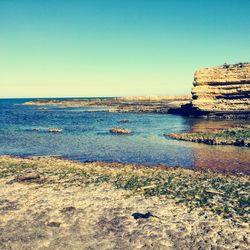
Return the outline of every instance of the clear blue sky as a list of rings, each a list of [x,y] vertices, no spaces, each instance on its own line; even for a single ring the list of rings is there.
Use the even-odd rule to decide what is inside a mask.
[[[226,62],[233,63],[250,61],[250,0],[244,0],[122,0],[0,0],[0,97],[45,97],[68,96],[112,96],[135,95],[169,95],[190,93],[195,70],[205,67],[220,65]]]

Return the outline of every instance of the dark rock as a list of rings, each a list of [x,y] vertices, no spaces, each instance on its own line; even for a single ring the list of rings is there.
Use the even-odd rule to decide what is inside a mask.
[[[121,123],[128,123],[130,121],[126,119],[118,121]]]
[[[70,214],[74,212],[76,209],[75,207],[71,206],[67,207],[66,207],[61,210],[62,213]]]
[[[135,218],[134,219],[138,220],[136,219],[147,219],[151,217],[156,217],[157,218],[159,217],[155,216],[150,212],[145,213],[145,214],[137,212],[135,213],[134,213],[131,215]]]
[[[61,223],[60,222],[56,222],[52,221],[53,222],[49,222],[48,221],[47,226],[52,227],[60,227]]]

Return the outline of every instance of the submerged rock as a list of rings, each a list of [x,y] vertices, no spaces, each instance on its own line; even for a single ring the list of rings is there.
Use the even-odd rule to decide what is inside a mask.
[[[50,128],[49,127],[48,132],[54,133],[58,133],[63,131],[63,129],[57,128]]]
[[[43,132],[45,132],[58,133],[63,131],[63,129],[57,128],[50,128],[46,129],[42,128],[44,129],[36,128],[32,128],[32,131]]]
[[[32,131],[40,131],[40,129],[38,128],[33,128]]]
[[[122,119],[124,120],[120,120],[119,122],[122,123],[128,123],[130,121],[126,119]]]
[[[128,129],[124,128],[116,128],[118,127],[110,129],[110,133],[119,134],[129,134],[132,132]]]

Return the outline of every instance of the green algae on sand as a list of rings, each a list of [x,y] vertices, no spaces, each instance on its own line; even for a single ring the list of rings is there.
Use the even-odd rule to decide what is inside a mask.
[[[246,126],[244,127],[234,128],[218,130],[211,132],[192,132],[176,134],[169,134],[164,136],[166,136],[179,140],[189,141],[194,142],[202,143],[212,145],[226,145],[241,146],[250,147],[250,126]]]
[[[103,183],[108,183],[118,189],[128,190],[145,197],[159,196],[168,199],[172,199],[177,203],[183,203],[191,209],[200,208],[210,211],[225,218],[229,218],[236,221],[247,221],[249,218],[250,199],[249,192],[250,187],[249,176],[245,175],[224,175],[216,172],[164,167],[162,168],[140,166],[131,164],[111,163],[96,162],[88,163],[82,163],[71,161],[63,160],[51,157],[45,158],[31,158],[27,159],[19,158],[13,158],[3,155],[0,159],[1,168],[0,169],[0,178],[8,178],[14,176],[19,176],[31,171],[36,171],[41,175],[39,181],[45,184],[63,182],[68,185],[99,185]]]

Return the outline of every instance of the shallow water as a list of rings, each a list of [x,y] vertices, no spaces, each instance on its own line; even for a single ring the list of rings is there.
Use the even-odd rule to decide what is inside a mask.
[[[68,108],[25,106],[15,106],[26,101],[26,99],[16,99],[0,100],[0,101],[0,154],[7,154],[20,156],[43,155],[60,155],[66,158],[83,161],[111,161],[131,163],[139,163],[156,165],[160,164],[174,166],[205,168],[209,168],[233,171],[236,169],[240,171],[247,172],[250,168],[250,149],[227,146],[212,146],[181,141],[177,141],[163,136],[166,133],[175,133],[193,130],[193,131],[208,130],[215,128],[236,125],[240,121],[209,121],[202,119],[188,118],[167,114],[118,113],[100,112],[88,112],[94,109],[82,108]],[[116,126],[128,128],[132,130],[132,135],[113,135],[109,133],[109,129]],[[63,129],[63,133],[47,133],[46,129],[55,127]],[[119,123],[119,120],[129,119],[129,123]],[[40,131],[33,131],[34,127],[40,129]]]

